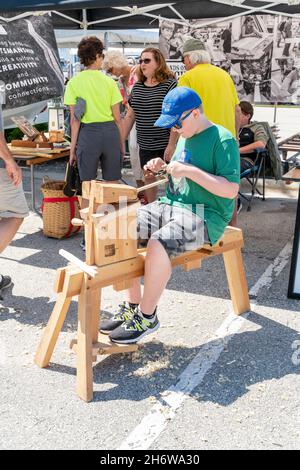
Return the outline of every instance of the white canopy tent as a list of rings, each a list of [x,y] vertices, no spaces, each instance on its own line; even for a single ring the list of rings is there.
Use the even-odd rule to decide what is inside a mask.
[[[160,20],[165,19],[183,25],[187,24],[190,19],[206,18],[202,26],[218,23],[221,18],[231,19],[248,14],[262,13],[267,14],[278,14],[282,16],[292,16],[300,19],[300,0],[282,0],[278,2],[262,0],[179,0],[168,3],[156,1],[155,5],[149,5],[149,0],[135,0],[126,2],[130,6],[124,6],[125,0],[96,0],[92,1],[86,0],[71,0],[63,3],[59,0],[13,0],[5,7],[1,6],[0,19],[8,21],[29,16],[33,14],[38,15],[46,10],[51,11],[54,25],[58,29],[66,25],[71,29],[81,30],[83,34],[95,34],[95,28],[108,31],[110,44],[137,43],[137,28],[157,28]],[[77,38],[71,33],[62,38],[58,38],[59,47],[62,47],[62,41],[74,48],[74,43],[78,44]],[[140,43],[143,47],[144,42],[153,43],[153,37],[148,39],[144,36]],[[124,28],[135,29],[135,33],[125,32]],[[15,13],[11,12],[15,8]],[[121,28],[121,31],[115,31]]]
[[[231,18],[248,14],[262,13],[288,16],[292,15],[300,19],[300,0],[283,0],[274,2],[266,0],[179,0],[169,3],[157,0],[155,4],[149,4],[150,0],[127,0],[127,7],[124,0],[71,0],[64,2],[57,0],[13,0],[5,7],[1,6],[0,18],[8,20],[7,16],[12,17],[12,10],[20,10],[13,15],[14,19],[23,17],[47,10],[52,12],[55,28],[90,29],[98,28],[103,29],[119,29],[156,28],[159,20],[168,19],[179,24],[186,24],[187,20],[198,18],[218,18],[222,17]],[[219,19],[210,21],[205,24],[212,24]]]
[[[143,47],[150,44],[157,46],[158,42],[158,33],[153,31],[142,31],[120,30],[105,32],[102,30],[89,30],[88,34],[95,35],[105,43],[106,47],[113,47],[115,46],[124,48],[127,47]],[[72,48],[76,47],[82,38],[87,34],[86,30],[55,30],[56,41],[59,48]]]

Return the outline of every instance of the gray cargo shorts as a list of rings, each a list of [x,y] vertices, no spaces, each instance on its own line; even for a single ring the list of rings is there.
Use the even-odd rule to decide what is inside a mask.
[[[14,186],[10,178],[7,173],[6,169],[0,168],[0,218],[9,218],[13,217],[20,218],[25,218],[28,214],[28,208],[27,204],[23,190],[22,183],[18,186]]]
[[[166,204],[159,201],[156,201],[140,208],[138,212],[138,229],[139,245],[144,247],[150,238],[158,240],[162,245],[166,251],[169,257],[173,257],[187,251],[198,249],[205,243],[210,243],[210,241],[206,225],[203,219],[188,209],[183,208]]]
[[[121,159],[120,138],[119,131],[114,121],[109,122],[81,124],[78,138],[76,151],[78,168],[81,181],[90,181],[96,179],[98,167],[100,162],[102,173],[102,178],[108,181],[119,180],[121,177]]]

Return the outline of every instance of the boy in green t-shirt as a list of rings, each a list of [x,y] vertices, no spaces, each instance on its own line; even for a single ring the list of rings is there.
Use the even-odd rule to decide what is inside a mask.
[[[101,331],[109,334],[111,341],[121,343],[133,343],[159,328],[159,323],[156,312],[156,306],[172,273],[170,258],[186,251],[197,249],[205,243],[215,244],[222,235],[232,216],[235,198],[238,192],[240,176],[240,158],[237,143],[229,131],[208,121],[203,112],[200,98],[192,89],[185,87],[178,87],[167,94],[163,102],[162,113],[155,125],[159,127],[172,128],[181,136],[171,162],[167,165],[160,157],[147,162],[145,169],[156,173],[164,168],[169,176],[169,183],[165,197],[141,208],[138,215],[139,229],[139,239],[148,240],[144,279],[144,291],[141,295],[140,279],[135,279],[132,288],[126,292],[126,300],[116,314],[109,319],[101,323]]]

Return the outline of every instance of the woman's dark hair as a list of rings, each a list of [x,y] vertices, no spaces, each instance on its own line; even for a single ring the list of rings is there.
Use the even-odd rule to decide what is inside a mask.
[[[100,39],[95,36],[83,38],[80,42],[78,46],[78,54],[80,61],[84,66],[88,66],[95,62],[97,58],[97,54],[98,55],[102,56],[104,47]]]
[[[244,23],[245,24],[246,24],[251,21],[251,22],[255,20],[250,16],[246,16]]]
[[[163,83],[165,81],[170,78],[175,78],[175,76],[168,66],[167,65],[164,57],[159,49],[151,47],[147,47],[149,48],[146,48],[142,51],[141,56],[146,52],[151,52],[155,60],[158,65],[158,67],[155,71],[155,78],[159,83]],[[143,83],[145,82],[147,78],[143,73],[140,66],[139,68],[138,66],[136,74],[137,72],[138,81],[142,82]]]

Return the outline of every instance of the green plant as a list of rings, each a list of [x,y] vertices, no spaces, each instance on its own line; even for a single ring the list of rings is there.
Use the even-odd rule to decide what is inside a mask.
[[[22,131],[18,128],[13,128],[11,129],[6,129],[5,132],[5,138],[8,143],[9,143],[13,140],[22,140],[24,135]],[[47,132],[48,130],[48,123],[42,123],[34,126],[38,131],[43,132]]]
[[[23,132],[18,128],[15,128],[11,129],[6,129],[5,132],[5,138],[8,143],[9,143],[13,140],[23,139],[22,138],[23,136]]]

